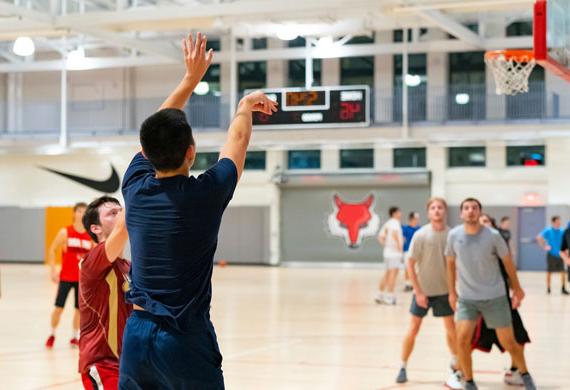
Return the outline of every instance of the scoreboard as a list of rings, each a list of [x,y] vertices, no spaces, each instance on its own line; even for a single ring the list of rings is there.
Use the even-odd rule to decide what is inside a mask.
[[[317,87],[309,89],[295,88],[267,89],[263,90],[271,99],[279,102],[278,111],[271,116],[257,112],[253,114],[253,125],[260,129],[291,129],[314,128],[353,127],[369,126],[369,86],[342,86],[340,87]]]

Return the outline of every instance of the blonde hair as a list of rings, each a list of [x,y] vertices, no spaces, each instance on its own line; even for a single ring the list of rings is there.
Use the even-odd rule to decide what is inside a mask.
[[[443,205],[446,210],[449,208],[445,199],[441,197],[432,197],[427,201],[426,208],[427,209],[435,202],[439,202]]]

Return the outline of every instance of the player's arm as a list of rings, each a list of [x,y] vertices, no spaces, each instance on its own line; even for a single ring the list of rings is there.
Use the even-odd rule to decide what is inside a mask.
[[[403,252],[403,237],[397,230],[393,230],[392,232],[392,236],[395,241],[397,244],[400,252]]]
[[[416,261],[412,256],[408,260],[406,267],[407,267],[408,275],[411,281],[414,291],[416,298],[416,303],[421,307],[428,308],[428,303],[427,298],[422,289],[419,283],[416,272],[415,267]]]
[[[446,256],[447,267],[447,279],[449,295],[449,302],[453,310],[456,311],[457,300],[456,283],[456,256]]]
[[[277,102],[270,100],[262,91],[257,91],[243,97],[239,103],[237,110],[229,127],[228,132],[227,139],[220,152],[220,159],[227,158],[233,161],[236,167],[239,180],[243,171],[247,149],[249,144],[252,132],[252,118],[253,112],[261,112],[265,114],[270,115],[277,111]]]
[[[105,242],[105,250],[107,258],[112,264],[122,253],[124,249],[126,243],[128,239],[128,234],[125,221],[125,212],[123,208],[117,215],[114,228]]]
[[[502,261],[508,276],[509,280],[509,284],[513,292],[513,308],[519,307],[521,302],[524,298],[525,294],[520,284],[517,274],[516,268],[510,254],[505,254],[507,255],[501,256],[501,261]]]
[[[182,110],[188,101],[195,88],[204,76],[213,59],[213,50],[211,49],[206,52],[207,37],[198,32],[195,42],[192,34],[182,41],[182,46],[184,57],[186,72],[181,82],[162,104],[159,109],[173,108]]]
[[[541,233],[536,238],[536,240],[538,244],[543,250],[548,251],[551,249]]]
[[[67,240],[67,230],[63,227],[57,234],[50,246],[48,250],[48,257],[47,262],[50,267],[50,275],[53,282],[56,283],[59,281],[59,277],[57,273],[56,265],[56,261],[57,253],[65,244]]]

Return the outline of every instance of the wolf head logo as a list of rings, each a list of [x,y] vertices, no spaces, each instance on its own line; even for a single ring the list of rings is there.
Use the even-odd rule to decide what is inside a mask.
[[[364,237],[375,236],[379,228],[380,222],[378,215],[374,211],[374,195],[369,195],[362,203],[349,203],[342,201],[338,194],[333,195],[333,212],[328,219],[329,230],[332,235],[344,238],[347,246],[352,249],[357,249],[361,244]]]

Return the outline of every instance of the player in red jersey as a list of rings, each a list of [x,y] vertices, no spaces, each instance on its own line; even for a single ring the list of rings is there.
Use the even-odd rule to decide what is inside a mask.
[[[71,289],[74,289],[75,305],[75,312],[73,320],[73,333],[70,343],[73,347],[78,345],[79,331],[78,286],[79,275],[78,268],[79,262],[92,246],[91,239],[81,222],[87,206],[86,203],[77,203],[73,209],[73,224],[62,229],[58,232],[49,249],[48,254],[48,263],[51,269],[51,278],[54,283],[58,283],[58,290],[55,302],[55,307],[51,316],[51,333],[46,342],[46,348],[52,348],[55,341],[55,332],[60,320],[67,297]],[[56,253],[62,248],[62,263],[60,272],[58,272],[56,265]]]
[[[80,301],[81,337],[79,341],[79,371],[82,377],[84,388],[89,390],[118,389],[119,359],[121,351],[124,326],[132,308],[125,300],[124,293],[128,288],[128,274],[131,264],[121,256],[128,238],[124,214],[118,200],[107,196],[103,196],[90,203],[83,219],[84,226],[97,244],[80,263]]]

